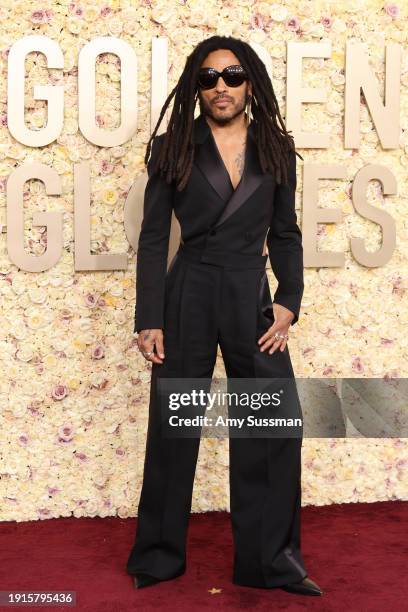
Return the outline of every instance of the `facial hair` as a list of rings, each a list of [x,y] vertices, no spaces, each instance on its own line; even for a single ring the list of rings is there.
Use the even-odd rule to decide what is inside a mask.
[[[236,117],[245,111],[246,104],[250,98],[247,88],[243,97],[234,108],[233,112],[228,116],[216,116],[213,111],[213,105],[211,102],[207,103],[203,98],[199,89],[198,95],[200,110],[201,114],[209,116],[214,122],[221,126],[227,125]],[[216,98],[215,93],[212,99]]]

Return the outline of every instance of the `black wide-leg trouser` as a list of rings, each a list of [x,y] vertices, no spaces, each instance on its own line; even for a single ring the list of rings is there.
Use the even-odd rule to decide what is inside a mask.
[[[261,353],[257,341],[273,322],[272,302],[265,267],[267,255],[247,256],[240,254],[208,253],[204,256],[183,243],[172,261],[166,277],[164,344],[165,356],[163,364],[152,364],[149,416],[143,483],[138,510],[136,538],[127,563],[128,574],[145,573],[163,580],[182,574],[186,568],[186,542],[200,438],[163,437],[161,427],[161,409],[159,403],[157,384],[160,377],[201,378],[212,379],[219,343],[228,378],[294,378],[288,347],[282,352],[278,348],[271,356],[267,349]],[[229,437],[230,474],[230,509],[234,546],[233,583],[259,587],[273,587],[300,580],[307,575],[300,548],[301,464],[302,437]]]

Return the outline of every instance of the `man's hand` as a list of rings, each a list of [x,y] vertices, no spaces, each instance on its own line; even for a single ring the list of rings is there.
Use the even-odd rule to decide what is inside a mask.
[[[270,328],[262,335],[258,341],[258,344],[261,345],[260,350],[261,352],[270,347],[269,354],[272,354],[278,347],[282,351],[284,351],[287,343],[287,337],[290,324],[294,317],[294,313],[285,307],[274,302],[273,304],[274,322]],[[284,338],[275,338],[276,333],[282,336],[287,336]]]
[[[162,364],[165,357],[164,353],[163,330],[161,329],[147,329],[140,331],[137,337],[137,341],[138,347],[145,359],[154,363]]]

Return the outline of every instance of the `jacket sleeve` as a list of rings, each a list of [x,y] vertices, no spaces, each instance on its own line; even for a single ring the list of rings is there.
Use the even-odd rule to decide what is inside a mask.
[[[168,251],[173,203],[173,186],[166,183],[165,179],[161,177],[159,171],[153,174],[152,169],[154,161],[159,153],[161,136],[157,136],[153,139],[150,158],[147,165],[148,179],[144,193],[143,216],[137,251],[136,278],[136,295],[134,333],[143,329],[164,328],[164,292],[167,267]]]
[[[293,150],[289,152],[288,185],[276,185],[274,196],[273,212],[267,239],[270,263],[274,274],[278,282],[278,286],[274,296],[273,301],[289,309],[295,316],[291,323],[293,326],[298,320],[304,286],[302,234],[297,224],[297,216],[295,210],[296,176],[296,154]]]

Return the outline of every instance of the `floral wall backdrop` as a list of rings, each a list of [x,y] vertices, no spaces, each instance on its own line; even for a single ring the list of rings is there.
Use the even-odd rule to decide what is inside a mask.
[[[25,250],[37,256],[47,249],[46,232],[29,224],[35,210],[63,210],[63,255],[56,266],[42,273],[27,273],[9,262],[6,246],[6,227],[0,235],[0,409],[0,519],[21,521],[64,516],[135,516],[142,477],[148,410],[150,366],[140,355],[132,334],[135,296],[135,255],[126,238],[123,225],[123,204],[134,180],[144,170],[143,159],[149,135],[151,38],[158,35],[169,38],[169,90],[174,87],[187,55],[200,40],[214,34],[232,35],[263,45],[272,58],[274,88],[284,114],[286,41],[332,41],[332,58],[319,62],[319,70],[307,70],[313,60],[305,60],[304,85],[328,84],[328,101],[324,108],[312,104],[303,110],[304,130],[320,130],[323,115],[333,137],[334,146],[328,150],[301,149],[305,162],[345,160],[351,174],[366,162],[383,163],[393,171],[398,183],[398,195],[380,199],[380,188],[370,185],[369,201],[387,209],[397,225],[397,248],[388,264],[380,268],[363,268],[352,259],[348,247],[349,230],[365,239],[367,247],[375,251],[381,243],[380,228],[354,213],[347,180],[343,189],[329,185],[321,194],[321,205],[340,204],[346,217],[343,226],[326,225],[319,228],[319,250],[345,251],[345,269],[306,269],[302,315],[291,336],[291,357],[298,377],[407,377],[408,351],[407,345],[408,163],[408,102],[407,7],[404,2],[386,3],[378,0],[300,1],[269,2],[197,0],[75,2],[3,0],[0,7],[0,199],[0,223],[5,224],[6,184],[9,173],[26,161],[39,161],[54,168],[61,177],[64,192],[59,197],[47,196],[40,180],[25,183]],[[303,504],[407,499],[407,440],[403,438],[381,439],[311,439],[303,441]],[[138,130],[122,147],[102,148],[89,143],[78,130],[77,83],[78,53],[95,36],[116,36],[131,44],[138,58]],[[358,151],[342,149],[344,82],[344,54],[347,40],[365,41],[379,83],[383,86],[384,46],[391,41],[403,45],[400,148],[383,151],[363,99],[361,103],[361,146]],[[64,70],[47,70],[44,55],[31,52],[26,61],[25,124],[35,131],[44,125],[47,115],[46,103],[33,99],[33,84],[63,84],[65,93],[64,129],[58,139],[44,148],[23,147],[7,130],[7,56],[12,43],[29,34],[43,34],[58,42],[64,55]],[[75,272],[73,233],[73,164],[83,160],[90,162],[92,207],[92,253],[128,252],[127,271]],[[202,439],[192,505],[195,512],[228,509],[228,440]],[[109,129],[119,124],[120,64],[114,54],[99,55],[97,66],[97,124]],[[300,208],[302,180],[299,162],[297,204]],[[220,354],[214,376],[225,376]],[[275,282],[269,269],[271,286]]]

